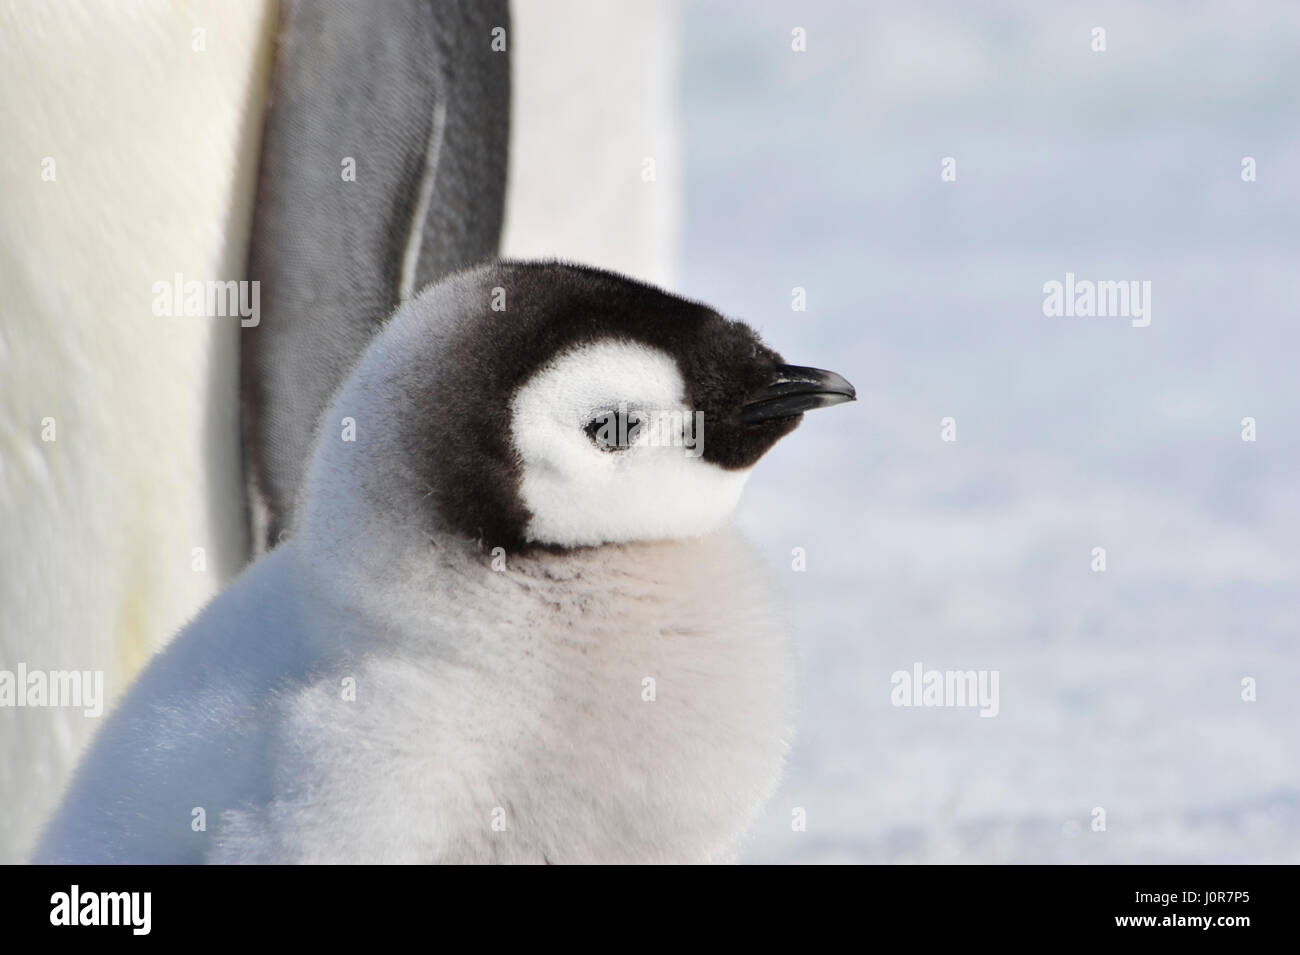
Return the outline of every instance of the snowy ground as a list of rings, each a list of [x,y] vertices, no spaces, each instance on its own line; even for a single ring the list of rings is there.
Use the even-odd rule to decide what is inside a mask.
[[[741,522],[766,553],[795,625],[804,666],[803,711],[786,783],[755,832],[749,861],[1082,862],[1300,862],[1300,493],[1300,401],[1293,371],[1300,352],[1300,109],[1300,10],[1290,5],[687,3],[681,16],[684,213],[679,288],[757,324],[788,360],[836,369],[858,385],[860,403],[815,414],[762,464],[750,487]],[[890,675],[920,662],[928,668],[999,670],[1000,714],[988,720],[973,709],[892,707]],[[1152,324],[1135,329],[1127,318],[1044,317],[1042,285],[1071,271],[1089,280],[1150,280]],[[807,53],[790,51],[792,28],[807,30]],[[807,289],[807,312],[790,310],[792,287]],[[807,549],[807,572],[790,570],[792,547]],[[940,181],[941,158],[956,158],[957,181]],[[956,419],[957,441],[940,441],[942,417]],[[1106,28],[1106,52],[1089,49],[1094,26]],[[1257,160],[1258,181],[1241,181],[1244,156]],[[1257,419],[1258,441],[1240,439],[1245,416]],[[1089,569],[1096,546],[1107,548],[1106,572]],[[791,831],[793,808],[807,810],[807,832]],[[1258,701],[1242,701],[1244,677],[1257,680]],[[1094,807],[1105,808],[1106,831],[1091,830]]]

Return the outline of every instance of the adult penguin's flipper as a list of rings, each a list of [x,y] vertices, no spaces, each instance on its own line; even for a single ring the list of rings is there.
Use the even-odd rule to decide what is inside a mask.
[[[508,9],[505,0],[387,0],[379,4],[345,0],[282,0],[250,250],[249,279],[259,282],[259,324],[241,330],[241,401],[255,540],[260,549],[272,546],[289,524],[320,414],[382,321],[408,296],[451,272],[497,253],[503,216],[509,121]]]

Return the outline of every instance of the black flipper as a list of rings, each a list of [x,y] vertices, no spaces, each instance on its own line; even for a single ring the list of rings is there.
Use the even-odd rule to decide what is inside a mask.
[[[322,411],[380,324],[406,297],[455,270],[497,254],[503,217],[509,122],[509,53],[498,48],[508,41],[509,15],[506,0],[385,0],[376,4],[343,0],[282,0],[273,74],[266,119],[250,253],[249,279],[260,282],[260,325],[241,329],[241,404],[255,543],[260,551],[274,545],[288,525]],[[345,161],[355,161],[355,182],[345,178]]]

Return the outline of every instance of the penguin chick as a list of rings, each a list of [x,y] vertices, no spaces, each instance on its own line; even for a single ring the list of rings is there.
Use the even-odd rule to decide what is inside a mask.
[[[734,860],[744,832],[777,785],[792,726],[792,659],[755,559],[724,525],[752,466],[812,408],[853,399],[853,387],[833,373],[786,365],[752,330],[705,307],[610,273],[554,263],[492,263],[451,277],[399,309],[372,343],[322,419],[290,539],[251,566],[154,660],[96,739],[35,856],[46,862],[705,862]]]

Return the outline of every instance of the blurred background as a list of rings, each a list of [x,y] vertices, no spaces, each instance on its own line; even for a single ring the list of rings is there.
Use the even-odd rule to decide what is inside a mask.
[[[754,836],[747,859],[758,862],[1300,862],[1300,493],[1300,403],[1294,369],[1300,350],[1300,122],[1300,9],[1282,3],[686,3],[682,6],[680,91],[684,193],[679,288],[755,323],[784,354],[841,371],[858,387],[859,403],[840,415],[812,416],[754,472],[741,517],[787,595],[804,666],[803,712],[786,782]],[[919,662],[929,669],[999,669],[1001,712],[892,707],[890,676]],[[1043,283],[1081,278],[1151,281],[1151,325],[1140,329],[1123,317],[1044,317]],[[791,572],[791,548],[806,548],[807,572]],[[791,831],[792,808],[806,808],[807,832]],[[807,312],[791,311],[792,288],[806,289]],[[954,417],[957,441],[941,441],[940,420]],[[1106,572],[1092,572],[1092,548],[1106,548]],[[1242,441],[1242,418],[1256,418],[1257,441]],[[1242,157],[1255,158],[1257,181],[1242,181]],[[942,158],[956,159],[956,181],[941,181]],[[806,30],[806,53],[791,51],[793,28]],[[1257,680],[1257,702],[1242,701],[1244,677]],[[1092,52],[1093,28],[1105,28],[1106,52]],[[1093,808],[1106,810],[1106,831],[1092,831]]]
[[[836,369],[858,386],[857,405],[809,419],[756,468],[738,519],[768,562],[800,648],[802,710],[785,782],[747,844],[746,862],[1300,862],[1300,580],[1296,363],[1300,192],[1300,9],[1289,3],[885,3],[749,0],[515,0],[510,36],[514,89],[505,254],[572,258],[658,282],[752,323],[790,360]],[[237,278],[244,259],[276,9],[272,0],[66,2],[0,1],[0,391],[0,666],[104,668],[112,695],[246,560],[237,442],[236,323],[162,322],[148,310],[157,277]],[[0,862],[23,858],[95,724],[68,712],[0,712]],[[925,669],[999,671],[999,712],[891,706],[892,673]],[[1151,325],[1138,329],[1125,317],[1045,317],[1043,285],[1078,279],[1151,282]],[[40,440],[45,417],[58,420],[58,442]],[[40,179],[49,156],[58,159],[58,181]],[[1241,440],[1245,417],[1256,420],[1257,441]],[[941,440],[942,419],[953,418],[956,441]]]

